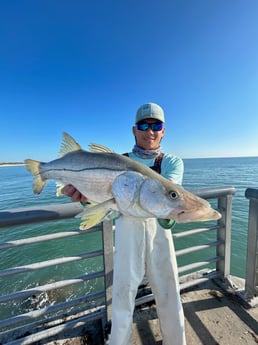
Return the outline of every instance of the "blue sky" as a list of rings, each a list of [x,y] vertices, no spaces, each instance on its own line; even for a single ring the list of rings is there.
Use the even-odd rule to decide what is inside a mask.
[[[19,161],[29,158],[48,160],[56,158],[61,142],[61,133],[65,131],[71,134],[85,149],[90,142],[101,143],[120,153],[130,150],[135,142],[131,130],[137,108],[145,102],[156,102],[163,107],[166,117],[166,135],[162,143],[163,150],[184,157],[258,156],[258,0],[252,0],[108,0],[99,1],[81,0],[2,0],[0,6],[0,162]]]

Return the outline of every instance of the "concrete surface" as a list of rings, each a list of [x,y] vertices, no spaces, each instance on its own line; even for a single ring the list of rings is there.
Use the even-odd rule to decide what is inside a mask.
[[[237,295],[226,292],[211,281],[189,291],[184,292],[181,294],[185,316],[187,345],[251,345],[258,344],[258,307],[246,309],[241,303],[240,299]],[[134,336],[133,345],[162,345],[162,338],[160,332],[159,323],[157,318],[155,305],[148,308],[143,308],[136,311],[134,319]],[[173,345],[172,339],[170,344]]]

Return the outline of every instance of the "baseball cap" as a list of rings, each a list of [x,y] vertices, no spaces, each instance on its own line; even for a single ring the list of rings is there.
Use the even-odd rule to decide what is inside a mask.
[[[150,118],[156,119],[163,123],[165,122],[164,113],[163,109],[157,104],[153,103],[145,103],[147,104],[143,104],[137,111],[136,116],[135,123],[137,123],[145,119]]]

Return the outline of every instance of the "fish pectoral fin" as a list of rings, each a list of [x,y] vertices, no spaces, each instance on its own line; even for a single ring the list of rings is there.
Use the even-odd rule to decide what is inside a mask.
[[[93,215],[97,213],[102,209],[109,210],[109,208],[104,206],[107,201],[106,201],[103,203],[98,203],[91,201],[84,206],[83,211],[76,215],[75,218],[83,218],[84,216],[88,216]],[[109,199],[112,200],[114,199]]]
[[[65,186],[66,185],[59,182],[56,182],[56,195],[57,197],[64,196],[64,193],[63,195],[62,190]]]
[[[113,210],[112,211],[110,210],[108,214],[104,217],[103,222],[104,220],[107,221],[117,219],[119,216],[120,218],[121,213],[119,211]]]
[[[82,150],[81,146],[76,142],[74,138],[67,133],[65,132],[63,132],[63,141],[60,148],[58,155],[59,157],[63,157],[66,154],[71,152],[76,151]]]
[[[99,153],[101,152],[106,153],[113,153],[115,152],[106,147],[100,144],[92,143],[90,145],[89,143],[89,148],[90,152]]]
[[[76,214],[76,218],[81,218],[82,220],[81,224],[80,225],[80,230],[86,230],[100,223],[105,220],[110,220],[117,217],[117,212],[112,210],[112,205],[114,208],[115,201],[114,197],[102,203],[96,204],[95,202],[91,207],[91,204],[85,207],[83,211],[77,215]]]
[[[86,230],[102,222],[109,211],[103,211],[102,209],[102,212],[100,211],[97,213],[90,215],[86,215],[82,217],[82,221],[80,224],[79,229],[82,230]]]
[[[26,158],[25,163],[26,169],[34,176],[33,185],[33,190],[35,194],[40,194],[44,187],[47,181],[48,180],[43,180],[40,174],[39,168],[40,164],[40,162],[35,160],[27,159]]]

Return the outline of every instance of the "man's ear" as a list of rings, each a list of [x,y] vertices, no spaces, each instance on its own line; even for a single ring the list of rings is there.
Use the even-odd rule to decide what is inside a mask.
[[[160,142],[161,142],[165,134],[165,128],[163,126],[162,132],[162,136],[160,140]]]
[[[136,126],[133,126],[132,128],[132,132],[135,138],[135,144],[137,145],[136,131]]]

